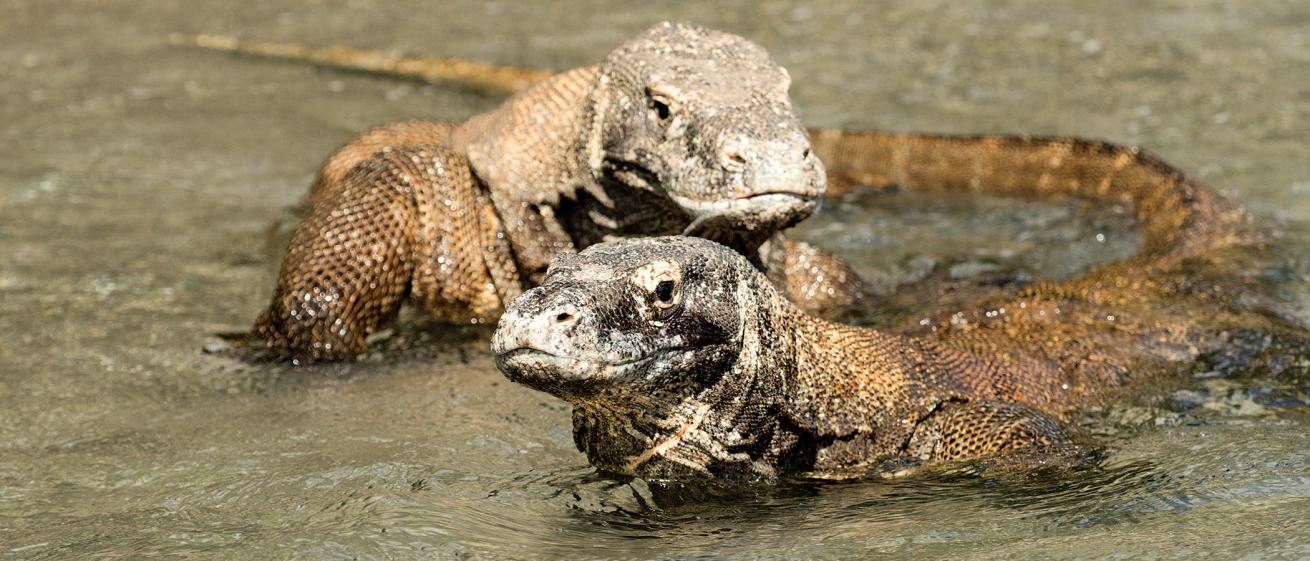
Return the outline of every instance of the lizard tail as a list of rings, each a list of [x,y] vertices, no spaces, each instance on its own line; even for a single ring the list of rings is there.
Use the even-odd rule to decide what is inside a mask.
[[[983,135],[976,136],[814,129],[810,131],[814,152],[825,164],[829,173],[829,197],[845,195],[861,187],[921,190],[962,191],[1037,199],[1067,197],[1128,206],[1139,221],[1143,238],[1138,253],[1131,259],[1136,266],[1160,270],[1220,248],[1254,243],[1261,240],[1245,211],[1210,188],[1149,153],[1134,147],[1074,138]]]
[[[318,48],[292,43],[241,40],[234,37],[219,35],[189,35],[174,33],[169,36],[169,44],[233,53],[243,55],[303,62],[318,66],[414,80],[429,83],[457,83],[494,94],[513,93],[550,76],[551,72],[533,68],[489,64],[458,58],[416,57],[338,46]]]
[[[1166,268],[1221,247],[1250,244],[1260,240],[1244,210],[1154,155],[1134,147],[1076,138],[987,135],[978,136],[811,129],[812,148],[829,170],[829,197],[845,195],[859,187],[960,191],[1044,200],[1062,196],[1129,206],[1143,227],[1142,247],[1133,260],[1137,267]],[[412,57],[339,46],[315,48],[297,44],[239,40],[230,36],[172,34],[169,43],[253,56],[304,62],[320,66],[432,83],[456,83],[492,93],[511,94],[553,75],[547,70],[482,63],[458,58]]]

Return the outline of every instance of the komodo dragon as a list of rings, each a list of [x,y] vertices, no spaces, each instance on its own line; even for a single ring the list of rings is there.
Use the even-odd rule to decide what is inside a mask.
[[[459,124],[416,121],[387,125],[367,132],[340,148],[326,161],[308,199],[312,210],[294,232],[270,305],[259,317],[251,335],[266,348],[299,359],[345,358],[364,350],[366,337],[392,319],[405,299],[443,319],[476,323],[495,320],[505,302],[539,282],[553,255],[614,238],[682,233],[715,239],[751,257],[798,304],[817,312],[853,301],[861,293],[856,275],[829,255],[806,245],[783,240],[777,233],[812,214],[826,188],[825,173],[790,105],[788,74],[761,48],[739,37],[690,25],[665,23],[654,27],[614,50],[601,65],[560,73],[528,87],[497,109]]]
[[[1195,260],[1180,268],[1172,258],[1140,255],[1132,261],[1106,265],[1066,282],[1044,282],[978,302],[958,312],[886,331],[830,323],[799,311],[737,253],[710,241],[686,236],[608,242],[557,257],[543,284],[516,298],[503,314],[492,342],[498,366],[512,380],[571,402],[575,443],[593,465],[604,471],[653,478],[816,476],[839,479],[990,457],[1020,471],[1054,459],[1079,463],[1088,449],[1061,426],[1136,385],[1184,368],[1205,353],[1239,351],[1249,359],[1244,368],[1275,368],[1306,357],[1310,342],[1305,328],[1251,304],[1249,292],[1227,267],[1233,255]]]
[[[1228,227],[1244,220],[1243,212],[1157,157],[1133,147],[1080,139],[1000,135],[966,136],[809,129],[811,151],[827,166],[827,196],[842,195],[858,187],[969,191],[1032,198],[1079,197],[1090,201],[1129,204],[1145,231],[1144,249],[1138,265],[1167,266],[1235,241],[1250,241],[1251,229]],[[618,50],[604,65],[555,74],[538,69],[496,66],[457,59],[413,58],[345,47],[312,48],[288,43],[246,42],[218,35],[173,36],[174,43],[314,64],[436,83],[458,83],[496,92],[518,92],[546,80],[548,93],[556,83],[577,84],[585,77],[609,72],[623,61]],[[786,284],[786,294],[809,311],[829,313],[848,306],[859,295],[858,278],[841,262],[813,247],[788,241],[784,251],[773,250],[760,259],[776,283]],[[587,236],[568,243],[558,231],[572,225],[552,218],[579,205],[564,198],[532,201],[553,214],[541,221],[560,228],[506,233],[519,245],[544,244],[546,248],[529,248],[521,258],[535,274],[519,275],[532,284],[553,249],[579,249],[602,236]],[[398,136],[407,126],[444,135],[454,126],[412,123],[361,136],[328,160],[318,185],[340,185],[349,168]],[[293,322],[328,325],[285,312],[302,304],[278,304],[278,299],[314,298],[309,292],[294,290],[285,270],[275,302],[256,328],[284,350],[303,351],[318,338],[300,335],[287,341]],[[671,222],[672,228],[647,228],[648,235],[677,232],[695,212],[671,210],[679,219],[648,210],[641,216]],[[522,94],[506,106],[524,106],[517,116],[538,109],[524,103],[543,96],[540,89]],[[344,348],[340,340],[332,353],[313,349],[314,357],[345,354],[362,346],[357,335]],[[288,266],[303,262],[309,241],[293,241]],[[739,222],[750,224],[766,204],[726,212],[739,212]],[[727,78],[745,84],[769,83],[759,76],[730,73]],[[473,161],[473,168],[496,165],[494,148]],[[534,190],[520,183],[506,189],[519,200]],[[664,185],[664,190],[697,193],[695,185]],[[486,316],[497,304],[489,294],[481,294]],[[679,66],[680,75],[689,76],[708,66]],[[499,302],[515,293],[514,283],[504,283]],[[313,236],[318,228],[311,224],[300,228],[305,237]],[[621,182],[632,175],[615,173],[622,168],[609,171]],[[759,116],[740,113],[751,123],[761,122]],[[784,121],[791,122],[790,106],[783,106]],[[524,125],[525,117],[498,119]],[[555,125],[552,112],[537,117]],[[756,53],[758,48],[738,38],[743,47]],[[706,238],[722,240],[724,236],[704,231]],[[394,298],[376,308],[394,309]],[[809,211],[789,212],[797,221]],[[522,157],[511,157],[510,165],[524,163]],[[554,195],[555,186],[535,192]],[[769,72],[786,73],[769,62]],[[488,121],[483,117],[471,120],[470,125]],[[425,239],[426,230],[409,236]],[[497,219],[493,212],[486,211],[487,220]],[[583,220],[588,231],[598,227]],[[788,220],[772,220],[780,228]],[[503,108],[492,115],[511,113]]]

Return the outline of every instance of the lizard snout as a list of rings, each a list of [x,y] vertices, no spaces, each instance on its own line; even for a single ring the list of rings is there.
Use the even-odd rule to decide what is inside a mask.
[[[568,356],[576,354],[577,327],[589,313],[576,302],[547,293],[539,287],[522,294],[512,302],[500,320],[492,342],[493,353],[502,354],[519,349],[528,349],[560,356]]]
[[[762,195],[783,194],[807,198],[821,197],[826,188],[826,176],[822,164],[813,154],[808,140],[802,133],[778,139],[753,139],[747,136],[735,136],[721,143],[718,158],[720,167],[729,173],[739,175],[741,180],[729,196],[734,199],[743,199]]]
[[[512,381],[568,399],[588,395],[597,388],[642,367],[640,347],[630,344],[616,343],[615,336],[602,329],[603,314],[597,312],[595,302],[590,300],[595,292],[594,288],[548,284],[526,292],[511,302],[502,316],[492,342],[498,368]]]

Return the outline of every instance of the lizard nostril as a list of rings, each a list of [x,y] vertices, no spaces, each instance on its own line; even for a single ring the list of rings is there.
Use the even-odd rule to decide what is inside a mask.
[[[730,149],[724,151],[722,155],[722,162],[724,167],[728,169],[743,169],[747,164],[747,159],[737,150]]]
[[[807,160],[811,157],[812,153],[810,148],[806,147],[803,152],[802,157],[803,160]]]
[[[574,316],[570,313],[566,312],[562,312],[555,316],[556,323],[565,323],[570,322],[574,320]]]

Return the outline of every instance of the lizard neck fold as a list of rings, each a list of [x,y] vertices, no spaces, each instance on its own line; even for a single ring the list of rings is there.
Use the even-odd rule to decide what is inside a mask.
[[[800,472],[841,473],[866,469],[873,462],[903,454],[917,427],[946,401],[971,399],[976,392],[960,383],[950,364],[965,364],[934,349],[896,335],[829,322],[806,315],[782,297],[762,274],[745,268],[735,294],[741,335],[735,352],[714,367],[717,377],[687,371],[686,378],[699,380],[684,392],[672,392],[663,384],[638,389],[624,388],[611,396],[581,405],[574,413],[575,440],[594,465],[606,470],[655,478],[746,476],[761,477]]]
[[[776,474],[780,456],[789,453],[796,438],[779,430],[778,412],[783,404],[777,391],[794,362],[785,349],[792,348],[790,332],[774,312],[788,305],[761,274],[747,269],[749,278],[738,283],[736,298],[746,303],[738,308],[741,339],[723,346],[720,359],[681,373],[676,380],[655,379],[606,389],[604,393],[575,401],[574,430],[576,445],[600,469],[660,479],[733,476],[766,477]]]
[[[498,109],[472,117],[451,135],[451,144],[465,153],[478,176],[487,182],[503,187],[524,200],[549,202],[574,188],[581,173],[575,155],[585,143],[589,125],[586,121],[590,112],[598,75],[597,67],[591,66],[560,73],[513,96]]]
[[[465,154],[482,183],[489,186],[490,198],[506,230],[526,280],[532,284],[539,283],[552,257],[557,253],[576,249],[572,238],[560,224],[557,211],[562,199],[574,197],[578,188],[592,182],[591,171],[579,167],[582,163],[577,156],[586,144],[590,128],[588,122],[597,76],[597,68],[593,66],[565,72],[534,85],[514,96],[498,109],[470,119],[451,135],[451,144]]]
[[[780,428],[795,433],[798,444],[793,449],[775,451],[776,460],[790,469],[822,472],[842,472],[865,469],[871,462],[902,454],[918,425],[944,402],[971,398],[972,390],[959,384],[948,363],[934,350],[897,335],[825,321],[806,315],[778,296],[771,306],[763,331],[772,334],[762,339],[760,366],[778,378],[776,387],[784,388],[775,399]]]

